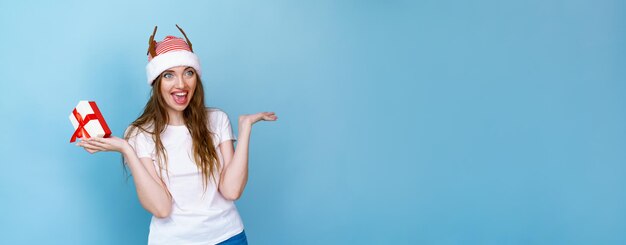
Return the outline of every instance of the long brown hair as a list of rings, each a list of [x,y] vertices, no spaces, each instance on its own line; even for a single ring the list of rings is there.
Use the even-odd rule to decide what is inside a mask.
[[[211,134],[209,125],[208,114],[204,102],[204,92],[202,83],[194,69],[194,74],[196,74],[196,88],[188,106],[183,110],[183,116],[186,126],[190,133],[192,138],[194,158],[197,167],[203,176],[204,189],[205,191],[210,178],[216,181],[215,174],[219,169],[219,162],[218,157]],[[169,120],[166,108],[166,103],[161,92],[160,87],[163,73],[154,80],[151,96],[146,105],[143,112],[129,127],[124,137],[127,140],[142,131],[152,136],[153,141],[155,142],[156,160],[159,166],[159,176],[162,180],[161,171],[165,170],[169,178],[167,162],[167,153],[162,143],[161,136]]]

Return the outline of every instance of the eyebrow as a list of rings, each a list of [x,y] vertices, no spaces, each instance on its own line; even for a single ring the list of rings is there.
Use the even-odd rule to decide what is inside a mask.
[[[169,69],[164,71],[162,72],[174,72],[174,71]],[[189,66],[185,68],[184,71],[190,68],[194,68],[190,66]]]

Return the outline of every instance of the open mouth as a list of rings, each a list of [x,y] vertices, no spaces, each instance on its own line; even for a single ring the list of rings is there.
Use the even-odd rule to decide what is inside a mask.
[[[182,92],[175,92],[171,93],[171,95],[175,102],[180,105],[183,105],[187,103],[187,98],[188,92],[184,91]]]

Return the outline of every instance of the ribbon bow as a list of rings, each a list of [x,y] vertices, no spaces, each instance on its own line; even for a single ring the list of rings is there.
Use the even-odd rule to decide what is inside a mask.
[[[78,122],[78,126],[74,133],[73,134],[70,140],[70,144],[76,141],[76,138],[81,138],[85,137],[89,138],[90,136],[86,130],[84,128],[89,121],[93,120],[98,119],[97,115],[95,114],[90,114],[86,115],[84,119],[82,117],[77,111],[75,108],[72,113],[73,113]]]

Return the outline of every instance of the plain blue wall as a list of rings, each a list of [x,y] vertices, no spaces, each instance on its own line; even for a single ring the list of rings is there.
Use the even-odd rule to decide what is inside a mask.
[[[68,142],[73,130],[67,116],[79,100],[96,100],[115,134],[120,136],[127,125],[137,117],[150,94],[145,78],[147,40],[155,24],[159,26],[158,41],[168,34],[180,35],[174,24],[183,26],[201,59],[208,105],[221,108],[228,113],[236,131],[237,115],[262,111],[276,111],[279,122],[260,122],[253,128],[250,153],[250,177],[244,196],[237,202],[251,244],[626,244],[626,5],[623,1],[573,0],[489,1],[210,1],[206,2],[136,1],[0,1],[0,64],[2,69],[0,183],[0,244],[146,244],[150,215],[139,204],[132,180],[125,184],[119,153],[90,154]]]

